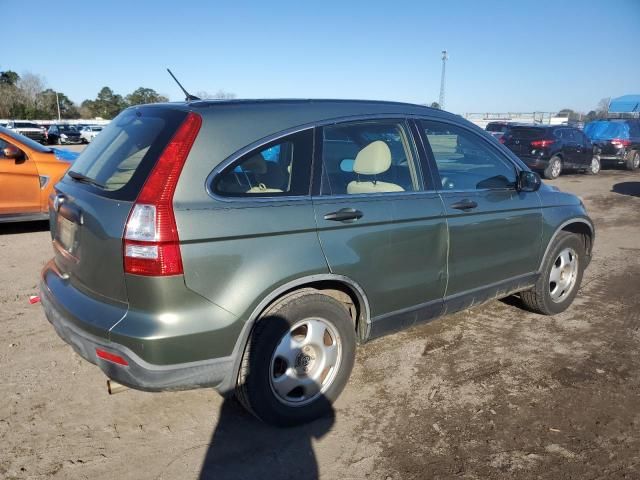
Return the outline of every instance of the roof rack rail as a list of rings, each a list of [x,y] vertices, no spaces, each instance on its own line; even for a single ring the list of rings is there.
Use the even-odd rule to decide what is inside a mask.
[[[636,119],[640,118],[640,112],[608,112],[606,116],[608,120],[609,119]]]

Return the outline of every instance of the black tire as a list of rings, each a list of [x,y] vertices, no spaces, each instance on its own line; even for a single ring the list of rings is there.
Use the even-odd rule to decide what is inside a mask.
[[[569,232],[562,231],[557,236],[544,261],[540,276],[534,287],[531,289],[520,293],[521,300],[528,309],[534,312],[546,315],[552,315],[563,312],[570,306],[579,290],[585,266],[587,265],[584,241],[580,236]],[[578,265],[575,282],[571,290],[562,300],[557,302],[552,299],[550,289],[550,278],[551,270],[560,253],[567,248],[571,248],[577,255]]]
[[[601,164],[600,159],[598,155],[594,155],[592,158],[591,164],[589,165],[585,171],[586,174],[591,175],[596,175],[600,172],[601,168]],[[596,167],[596,163],[597,161],[597,165]]]
[[[625,168],[628,170],[635,170],[639,168],[640,166],[640,152],[636,150],[632,151],[631,151],[625,163]]]
[[[548,165],[543,172],[544,178],[549,179],[555,179],[559,177],[562,171],[562,159],[557,156],[553,156],[549,161]],[[556,164],[559,164],[559,168],[555,168]]]
[[[306,289],[301,292],[276,303],[265,312],[257,322],[251,334],[244,353],[236,385],[236,397],[247,410],[266,423],[278,426],[292,426],[312,421],[332,411],[331,404],[335,401],[348,381],[355,359],[356,338],[354,324],[348,311],[343,304],[329,296],[318,293],[312,289]],[[272,371],[272,357],[277,346],[288,331],[297,323],[307,318],[319,318],[333,327],[340,337],[341,351],[340,361],[331,381],[318,397],[303,405],[296,406],[285,403],[274,392],[271,381]]]

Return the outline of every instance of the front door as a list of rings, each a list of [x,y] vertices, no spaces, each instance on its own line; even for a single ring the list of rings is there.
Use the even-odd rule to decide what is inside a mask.
[[[441,186],[440,192],[444,206],[449,228],[448,280],[445,299],[462,298],[460,308],[481,301],[506,289],[512,284],[527,283],[538,268],[541,247],[542,219],[541,205],[537,193],[518,192],[516,188],[517,169],[507,156],[483,137],[469,129],[439,121],[424,120],[419,122],[421,131]]]
[[[40,211],[40,181],[36,164],[33,160],[28,158],[23,151],[18,158],[6,158],[4,149],[8,147],[16,148],[6,140],[0,138],[0,215],[15,215],[36,213]]]
[[[438,193],[424,188],[415,146],[409,130],[402,119],[344,123],[325,127],[318,132],[316,158],[321,160],[317,173],[321,180],[313,198],[319,238],[330,269],[334,273],[348,277],[360,285],[368,296],[373,322],[373,335],[405,327],[440,313],[446,280],[447,229]]]

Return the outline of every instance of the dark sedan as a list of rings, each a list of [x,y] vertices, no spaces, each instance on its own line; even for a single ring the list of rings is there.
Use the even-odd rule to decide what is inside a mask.
[[[72,126],[64,124],[52,124],[48,130],[48,143],[60,145],[65,144],[78,144],[85,143],[79,132]]]

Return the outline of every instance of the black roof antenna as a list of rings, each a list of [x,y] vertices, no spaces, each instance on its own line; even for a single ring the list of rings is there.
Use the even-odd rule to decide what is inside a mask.
[[[181,89],[184,93],[186,97],[185,100],[188,101],[201,100],[199,97],[189,94],[179,81],[177,79],[168,67],[167,69],[168,72]]]

